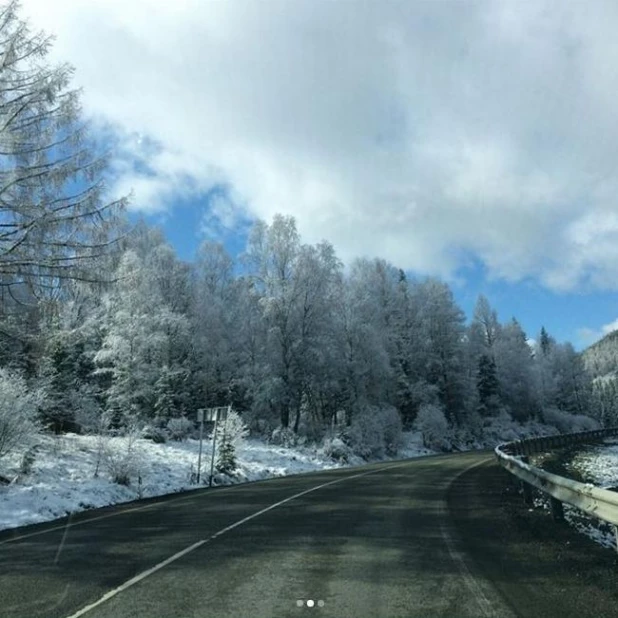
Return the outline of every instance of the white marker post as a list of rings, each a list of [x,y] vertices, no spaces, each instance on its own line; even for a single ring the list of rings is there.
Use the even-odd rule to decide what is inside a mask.
[[[200,424],[199,445],[199,449],[197,469],[197,485],[200,481],[202,452],[203,436],[204,416],[204,409],[197,409],[197,420]]]
[[[214,466],[214,461],[216,445],[216,439],[217,427],[219,415],[219,408],[208,409],[209,421],[214,421],[213,437],[211,458],[211,462],[209,482],[209,487],[212,487],[213,476]]]
[[[209,487],[212,487],[214,472],[214,463],[216,447],[216,440],[218,421],[222,420],[226,422],[228,414],[231,410],[232,406],[230,405],[226,407],[211,408],[207,410],[207,420],[215,422],[213,433],[213,437],[211,459],[211,463],[209,483]]]

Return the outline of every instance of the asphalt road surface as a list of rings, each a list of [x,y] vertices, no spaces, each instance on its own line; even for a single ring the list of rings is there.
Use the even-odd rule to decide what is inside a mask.
[[[574,533],[561,528],[556,539],[545,541],[526,514],[506,513],[502,491],[506,477],[487,452],[433,457],[304,475],[209,490],[200,490],[168,498],[93,511],[58,522],[0,533],[0,616],[14,618],[123,618],[128,617],[169,618],[266,618],[314,616],[333,618],[439,616],[467,617],[556,616],[618,616],[613,554],[585,540],[564,559],[555,555]],[[581,557],[589,578],[577,572]],[[551,537],[550,527],[541,534]]]

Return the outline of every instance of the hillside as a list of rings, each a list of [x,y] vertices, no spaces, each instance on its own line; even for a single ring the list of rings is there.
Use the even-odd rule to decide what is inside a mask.
[[[582,354],[586,368],[595,379],[608,379],[618,376],[618,329],[608,334],[600,340],[586,349]]]

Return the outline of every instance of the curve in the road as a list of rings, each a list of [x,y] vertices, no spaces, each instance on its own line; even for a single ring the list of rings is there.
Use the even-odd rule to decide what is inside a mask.
[[[551,607],[534,598],[535,580],[529,576],[518,583],[510,573],[522,573],[519,553],[511,563],[509,537],[496,550],[486,544],[508,530],[498,509],[477,481],[486,483],[486,475],[504,474],[485,452],[421,458],[409,461],[295,476],[214,490],[198,491],[179,497],[77,517],[75,521],[6,533],[0,539],[0,615],[9,618],[122,618],[147,616],[151,618],[267,618],[315,614],[325,618],[439,616],[470,617],[551,616],[558,605],[553,599]],[[571,604],[567,592],[557,595],[564,603],[559,616],[567,618]],[[592,582],[587,589],[577,588],[580,597],[597,592]],[[596,607],[610,607],[610,593]],[[543,572],[543,585],[551,585],[551,575]],[[498,554],[501,569],[491,568]],[[458,496],[453,505],[454,487]]]

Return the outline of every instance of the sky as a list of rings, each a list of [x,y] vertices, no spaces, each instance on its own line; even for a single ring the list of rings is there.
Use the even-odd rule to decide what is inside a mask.
[[[83,88],[83,110],[97,134],[113,142],[111,194],[133,193],[131,212],[161,225],[182,258],[190,259],[201,239],[222,240],[233,254],[241,250],[251,222],[281,213],[295,217],[304,242],[330,241],[346,264],[356,257],[381,257],[413,274],[439,276],[451,284],[460,306],[470,315],[478,293],[484,293],[503,321],[515,315],[531,338],[544,326],[560,341],[570,340],[579,350],[618,326],[618,123],[615,116],[618,87],[618,4],[613,0],[511,0],[338,0],[278,0],[222,2],[203,0],[22,0],[23,12],[33,27],[57,35],[51,58],[75,66],[74,85]]]

